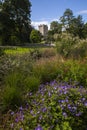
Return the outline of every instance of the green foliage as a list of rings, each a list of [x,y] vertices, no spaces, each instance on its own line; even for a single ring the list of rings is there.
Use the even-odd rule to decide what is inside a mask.
[[[39,49],[35,49],[30,51],[30,56],[34,59],[40,59],[42,56],[42,54],[40,50]]]
[[[3,96],[3,110],[1,111],[5,111],[6,109],[6,111],[10,109],[14,110],[17,109],[18,106],[22,105],[23,101],[23,99],[21,93],[18,88],[14,87],[7,86],[4,91]]]
[[[11,35],[10,40],[11,45],[20,45],[20,41],[17,36],[12,36]]]
[[[72,47],[76,44],[76,40],[75,39],[67,38],[66,39],[64,38],[62,39],[61,40],[61,41],[57,43],[56,44],[57,52],[63,56],[65,57],[69,57],[69,56],[71,52]]]
[[[3,122],[4,126],[5,129],[7,125],[9,130],[11,128],[16,130],[21,128],[22,129],[29,129],[33,130],[37,128],[40,129],[40,128],[44,130],[50,129],[51,130],[77,130],[77,129],[81,130],[85,130],[87,127],[87,122],[86,124],[87,116],[87,89],[85,89],[82,87],[78,86],[78,88],[75,86],[64,83],[58,84],[58,82],[54,80],[49,83],[48,82],[45,86],[44,84],[40,85],[39,89],[38,90],[34,95],[30,93],[26,96],[27,104],[26,103],[25,107],[19,107],[19,108],[16,113],[12,111],[6,114],[8,115],[5,122]],[[8,121],[9,118],[9,123]]]
[[[25,82],[24,80],[26,90],[30,92],[36,92],[37,91],[40,84],[40,79],[37,77],[33,76],[29,76],[28,78],[28,75],[25,79]]]
[[[30,39],[32,43],[39,43],[41,40],[41,33],[40,35],[39,31],[35,30],[32,30],[30,35]]]
[[[32,27],[31,29],[30,20],[30,15],[31,9],[30,11],[31,5],[31,4],[29,0],[21,0],[23,1],[19,0],[18,1],[16,0],[7,0],[3,1],[1,5],[0,18],[0,24],[2,28],[1,27],[2,36],[1,34],[2,38],[2,44],[5,45],[11,45],[9,44],[14,45],[12,44],[16,45],[13,43],[14,44],[9,43],[12,41],[10,40],[13,35],[18,37],[18,40],[19,38],[21,42],[27,41],[26,40],[26,38],[28,42],[29,40],[29,35],[31,31]]]
[[[24,75],[21,74],[23,73],[17,72],[15,69],[15,72],[11,72],[10,75],[9,73],[7,77],[6,75],[6,85],[10,87],[21,89],[22,92],[23,87],[24,83],[23,85]]]
[[[57,77],[57,73],[58,69],[57,68],[57,64],[49,61],[50,60],[46,61],[48,60],[45,61],[44,60],[40,61],[39,60],[39,64],[38,62],[37,64],[33,66],[33,71],[34,75],[40,78],[41,82],[45,82],[43,83],[48,82],[50,81],[56,77]]]
[[[66,31],[68,32],[71,22],[71,20],[72,20],[74,16],[73,15],[73,11],[72,10],[68,8],[69,9],[66,9],[64,13],[63,14],[63,15],[60,19],[63,26]]]
[[[26,130],[30,129],[33,130],[36,128],[42,128],[45,130],[49,129],[52,130],[85,130],[87,127],[87,72],[87,62],[86,57],[82,60],[83,59],[77,60],[72,60],[64,59],[61,61],[58,56],[54,57],[51,57],[56,55],[54,54],[55,50],[54,47],[42,50],[36,49],[30,52],[31,54],[26,53],[21,55],[17,54],[15,56],[13,55],[4,55],[0,61],[0,74],[5,75],[5,77],[1,78],[5,81],[1,84],[0,89],[1,93],[0,104],[1,102],[0,107],[4,110],[5,114],[0,113],[1,117],[0,116],[1,121],[0,126],[3,130],[7,128],[7,130],[12,129],[13,129],[17,130],[22,128],[22,129]],[[66,41],[62,40],[62,44],[65,43],[63,46],[67,51],[70,56],[71,54],[71,50],[73,50],[73,48],[83,48],[82,52],[81,52],[84,58],[84,52],[86,48],[87,47],[86,42],[81,40],[79,44],[77,44],[77,40],[73,39],[73,42],[72,40],[68,38],[68,41],[66,37]],[[11,112],[11,109],[17,111]],[[37,58],[40,54],[41,58]],[[62,55],[64,55],[64,52],[61,52]],[[53,82],[53,79],[57,79],[55,80]],[[24,107],[19,107],[21,105]],[[44,83],[45,84],[40,84],[40,83]],[[69,51],[67,50],[72,49]]]
[[[52,21],[50,25],[50,28],[53,34],[60,33],[62,32],[62,28],[61,24],[56,21]]]
[[[64,81],[65,81],[72,84],[77,84],[78,86],[78,84],[83,86],[86,87],[87,85],[87,80],[86,75],[87,77],[86,72],[87,74],[86,70],[87,72],[87,65],[84,63],[83,63],[76,61],[68,60],[70,61],[63,62],[65,63],[58,67],[60,68],[57,69],[61,69],[59,71],[58,80],[59,78],[61,82],[61,80]]]
[[[80,38],[84,38],[85,36],[84,35],[86,34],[83,33],[85,29],[84,28],[84,22],[82,20],[82,16],[80,14],[77,18],[73,18],[71,21],[70,28],[69,26],[69,31],[72,35],[76,37],[77,36]]]
[[[0,56],[4,55],[5,53],[3,48],[0,48]]]
[[[56,43],[56,48],[58,53],[63,56],[63,57],[68,58],[78,59],[86,57],[87,55],[86,51],[87,47],[87,41],[85,40],[81,40],[77,38],[73,38],[69,37],[68,39],[68,35],[66,38],[62,38],[61,40]]]
[[[65,12],[64,12],[62,17],[60,17],[60,20],[63,27],[63,30],[68,33],[71,33],[74,37],[78,36],[80,38],[86,38],[86,27],[82,19],[82,16],[80,15],[79,14],[76,18],[73,14],[73,11],[70,9],[66,9]]]

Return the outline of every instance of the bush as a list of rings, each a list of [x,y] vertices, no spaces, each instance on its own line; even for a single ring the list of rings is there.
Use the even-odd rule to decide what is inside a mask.
[[[29,92],[36,92],[37,91],[40,84],[40,79],[38,77],[32,76],[28,76],[26,77],[24,83],[25,81],[25,87],[28,93]]]
[[[17,107],[21,105],[23,103],[23,99],[21,93],[18,88],[14,87],[9,87],[9,86],[5,88],[3,95],[3,110],[7,110],[12,109],[13,110],[17,109]]]
[[[61,41],[56,43],[57,52],[63,56],[67,58],[68,57],[71,55],[71,48],[78,42],[76,41],[78,40],[69,38],[67,39],[61,39]]]
[[[72,38],[66,39],[63,38],[62,40],[56,43],[56,48],[58,53],[62,55],[63,57],[68,58],[78,59],[83,58],[87,56],[87,50],[86,52],[87,48],[87,41],[85,40],[80,40],[76,38],[70,39]]]
[[[24,74],[23,76],[22,72],[18,71],[20,72],[16,72],[16,69],[15,72],[12,72],[6,76],[5,80],[6,84],[6,86],[10,86],[9,87],[21,89],[21,92],[23,90],[24,86]]]
[[[20,41],[17,36],[11,36],[10,41],[10,45],[16,46],[14,45],[20,45]]]
[[[67,82],[71,84],[74,84],[74,82],[76,86],[76,84],[81,85],[85,87],[87,86],[87,64],[83,62],[70,60],[68,60],[63,63],[59,65],[58,70],[58,79],[59,81],[63,81]]]
[[[42,56],[41,52],[39,51],[41,50],[35,49],[30,51],[30,56],[34,59],[40,59]]]
[[[42,57],[47,58],[49,58],[53,56],[57,56],[55,55],[57,54],[55,48],[47,48],[43,50],[42,51]]]
[[[5,86],[7,87],[3,88],[4,93],[3,94],[3,101],[2,99],[3,106],[2,107],[4,110],[15,109],[23,103],[23,99],[24,95],[23,94],[25,91],[24,84],[23,79],[24,81],[24,75],[23,77],[22,73],[14,72],[9,74],[8,74],[5,79]]]
[[[0,56],[4,55],[5,53],[3,48],[0,48]]]
[[[56,61],[52,59],[49,60],[47,59],[44,60],[44,59],[40,60],[33,66],[33,73],[36,77],[40,78],[40,79],[42,83],[45,82],[43,83],[47,82],[51,81],[51,80],[56,78],[58,73],[57,74],[58,70],[57,65],[57,61]]]

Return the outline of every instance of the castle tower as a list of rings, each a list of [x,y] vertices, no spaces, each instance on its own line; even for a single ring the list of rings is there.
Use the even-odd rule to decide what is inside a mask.
[[[44,36],[47,36],[48,30],[48,26],[43,24],[38,26],[39,28],[40,33]]]

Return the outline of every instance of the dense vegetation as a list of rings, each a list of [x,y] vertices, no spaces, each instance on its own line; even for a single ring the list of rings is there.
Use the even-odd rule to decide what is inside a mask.
[[[2,43],[2,45],[21,45],[25,43],[25,42],[29,42],[29,36],[31,32],[32,29],[31,24],[30,15],[31,17],[31,4],[29,0],[21,0],[23,1],[19,0],[0,0],[0,32]]]
[[[59,42],[56,47],[46,48],[22,48],[18,49],[18,48],[14,49],[15,52],[19,51],[19,53],[10,53],[11,48],[2,50],[0,58],[0,89],[1,93],[0,100],[0,126],[2,130],[6,129],[8,130],[12,129],[17,130],[19,129],[24,130],[30,129],[31,130],[37,129],[44,130],[62,130],[60,129],[67,130],[77,130],[78,128],[81,130],[86,130],[87,126],[86,122],[87,118],[87,62],[87,53],[84,54],[82,53],[83,47],[82,45],[87,44],[86,41],[79,41],[80,47],[78,47],[79,55],[69,50],[71,49],[67,47],[68,42],[72,42],[67,39],[64,47],[70,55],[65,55]],[[62,51],[59,51],[59,46]],[[86,46],[84,49],[86,53]],[[72,58],[70,57],[72,53]],[[62,41],[61,44],[63,45]],[[78,41],[77,44],[78,46]]]
[[[31,27],[30,15],[31,9],[31,4],[29,0],[1,0],[0,3],[0,45],[11,45],[11,46],[0,47],[0,130],[78,130],[76,129],[83,130],[87,130],[87,69],[87,23],[83,23],[82,16],[75,17],[71,9],[66,9],[63,15],[60,19],[60,23],[54,20],[51,24],[51,27],[46,38],[42,37],[40,33],[36,30]],[[27,47],[19,47],[16,45],[25,45],[26,42],[32,42],[32,44],[26,48]],[[45,40],[45,42],[50,43],[54,43],[54,48],[48,44],[38,43],[42,41],[40,40]]]

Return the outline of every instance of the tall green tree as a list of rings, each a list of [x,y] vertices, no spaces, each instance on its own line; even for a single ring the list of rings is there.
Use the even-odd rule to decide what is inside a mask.
[[[71,20],[72,20],[74,16],[73,15],[73,11],[72,10],[68,8],[69,9],[64,10],[66,11],[64,12],[62,17],[60,17],[60,20],[64,29],[67,30],[68,33],[70,25],[71,24]]]
[[[34,29],[31,31],[30,38],[31,42],[34,43],[40,43],[41,41],[41,37],[42,37],[39,31]]]
[[[79,15],[77,17],[72,19],[71,22],[71,24],[69,30],[70,33],[74,35],[72,36],[78,36],[80,38],[84,38],[84,32],[83,34],[84,30],[84,23],[82,19],[82,17],[83,16]]]
[[[21,40],[19,41],[23,41],[24,43],[25,39],[23,36],[24,35],[28,38],[29,38],[29,34],[31,31],[31,25],[30,27],[31,22],[30,18],[31,14],[30,15],[31,11],[31,4],[29,0],[5,0],[2,2],[1,0],[0,16],[0,21],[2,25],[3,29],[2,30],[2,36],[4,40],[4,41],[7,45],[7,41],[8,43],[11,37],[11,35],[15,35]]]
[[[52,21],[50,25],[50,29],[53,33],[53,34],[57,33],[61,33],[62,29],[62,27],[60,23],[57,22],[59,21]]]
[[[84,37],[85,38],[87,38],[87,23],[86,24],[85,22],[83,31]]]

